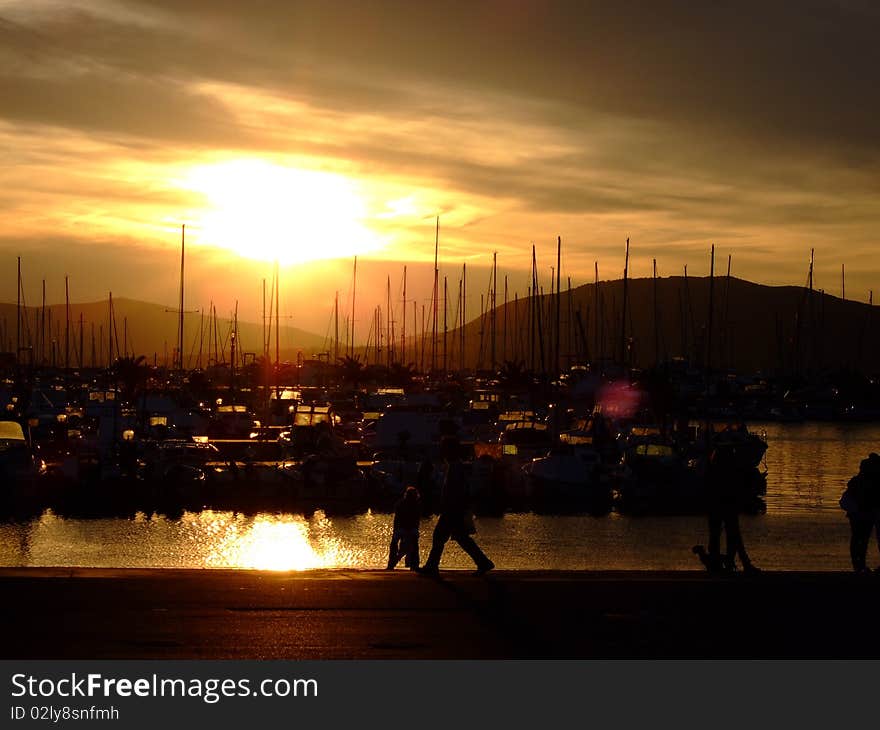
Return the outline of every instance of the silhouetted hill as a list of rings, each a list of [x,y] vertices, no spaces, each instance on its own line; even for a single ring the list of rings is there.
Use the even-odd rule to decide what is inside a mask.
[[[849,367],[872,373],[880,371],[880,322],[874,322],[873,306],[793,286],[772,287],[723,276],[715,279],[713,300],[712,365],[744,372],[805,373]],[[651,366],[659,358],[683,357],[703,366],[709,341],[709,277],[666,277],[656,280],[656,339],[654,281],[649,278],[629,280],[626,333],[628,362],[637,367]],[[599,281],[598,292],[592,283],[562,293],[560,301],[560,366],[596,359],[619,360],[621,348],[623,281]],[[170,307],[127,299],[114,299],[115,323],[114,347],[153,359],[172,362],[178,322]],[[496,307],[495,361],[521,360],[530,365],[530,303],[523,299]],[[91,364],[93,327],[96,362],[107,362],[109,310],[106,301],[71,305],[71,362],[78,363],[80,318],[82,314],[85,364]],[[489,368],[491,360],[492,311],[465,325],[465,367]],[[541,370],[541,341],[546,369],[552,369],[555,350],[555,302],[547,294],[537,300],[542,316],[533,326],[535,368]],[[206,314],[200,339],[200,315],[191,313],[185,316],[187,362],[195,366],[201,346],[203,365],[215,357],[215,331],[210,317]],[[300,350],[306,358],[333,346],[322,337],[293,327],[281,327],[281,359],[292,360]],[[51,363],[53,339],[57,364],[64,364],[64,305],[47,306],[45,358]],[[427,369],[431,365],[431,332],[424,338],[408,338],[405,361]],[[0,350],[15,348],[15,304],[0,304]],[[261,353],[262,325],[239,320],[240,350]],[[29,307],[23,341],[39,350],[40,308]],[[230,317],[217,315],[216,340],[221,359],[229,357]],[[450,327],[446,337],[446,359],[451,370],[460,364],[459,331]],[[443,367],[443,339],[441,311],[436,348],[437,367]],[[376,362],[375,348],[358,348],[362,361]],[[387,354],[380,350],[379,359],[384,362]],[[274,336],[269,350],[274,357]],[[456,307],[451,301],[449,318]]]
[[[177,336],[177,316],[171,307],[134,300],[113,298],[115,328],[113,340],[114,351],[133,353],[164,364],[166,356],[171,364]],[[93,346],[95,362],[106,364],[110,345],[110,317],[108,301],[70,304],[70,360],[73,365],[79,364],[80,336],[80,316],[83,322],[82,339],[85,366],[91,365]],[[217,313],[216,328],[207,311],[203,320],[199,313],[186,313],[184,324],[187,362],[194,367],[197,363],[201,347],[203,365],[215,359],[215,343],[221,359],[229,359],[231,323],[229,313]],[[65,354],[65,305],[46,306],[46,325],[41,327],[41,307],[28,307],[26,313],[27,323],[22,332],[23,346],[33,345],[35,353],[44,352],[46,361],[52,363],[54,342],[55,363],[63,365]],[[292,327],[280,326],[281,357],[292,360],[300,349],[307,357],[326,348],[323,337]],[[238,320],[239,342],[237,346],[241,352],[262,354],[262,324]],[[16,337],[16,308],[14,304],[0,304],[0,350],[14,350]],[[46,331],[45,347],[41,346],[40,331]],[[274,330],[270,350],[274,358]]]
[[[714,280],[711,344],[713,368],[728,367],[744,372],[806,373],[852,366],[871,373],[880,371],[879,321],[873,321],[873,306],[793,286],[770,287],[723,275]],[[701,366],[705,362],[709,338],[710,278],[669,277],[656,280],[656,339],[654,281],[649,278],[629,280],[626,334],[629,345],[626,356],[632,365],[645,368],[660,359],[682,356]],[[592,283],[562,293],[560,304],[560,366],[596,358],[620,360],[623,294],[623,280],[599,282],[598,292]],[[505,306],[496,308],[495,361],[500,364],[504,359],[530,361],[530,302],[521,300],[506,304],[507,335],[504,331]],[[492,311],[465,326],[465,351],[467,367],[490,367],[492,345]],[[541,369],[541,340],[546,366],[552,368],[555,349],[555,304],[547,294],[538,299],[543,318],[534,324],[535,368]],[[447,356],[450,367],[458,367],[460,354],[458,330],[450,330],[447,336]],[[407,353],[407,361],[420,362],[421,346]],[[442,328],[437,345],[438,367],[442,367]],[[426,366],[430,364],[430,332],[425,349]]]

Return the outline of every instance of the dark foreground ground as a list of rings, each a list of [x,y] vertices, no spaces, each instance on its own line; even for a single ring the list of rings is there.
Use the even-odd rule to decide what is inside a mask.
[[[542,658],[727,657],[880,658],[880,577],[830,573],[768,573],[755,577],[712,577],[700,572],[495,572],[481,579],[462,572],[446,572],[439,581],[403,571],[324,571],[293,573],[221,570],[87,569],[0,569],[0,620],[4,629],[0,658],[116,659],[123,658],[238,659],[399,658]]]

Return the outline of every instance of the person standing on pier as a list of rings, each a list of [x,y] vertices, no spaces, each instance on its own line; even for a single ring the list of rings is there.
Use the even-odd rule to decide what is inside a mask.
[[[422,574],[435,576],[439,575],[439,565],[446,544],[450,538],[454,539],[472,559],[476,565],[477,574],[481,575],[493,569],[495,565],[482,551],[471,536],[476,532],[469,508],[469,493],[466,474],[460,456],[461,447],[456,438],[445,438],[441,444],[441,452],[446,464],[446,470],[440,498],[440,514],[432,536],[432,546],[427,562],[417,571]]]
[[[854,573],[868,573],[867,555],[872,529],[877,528],[878,549],[880,549],[880,521],[877,516],[880,512],[880,455],[872,453],[860,463],[859,473],[850,480],[840,500],[840,505],[846,512],[851,528],[850,555]]]
[[[413,486],[408,486],[405,491],[403,497],[396,503],[395,507],[392,536],[389,551],[387,570],[393,570],[401,559],[405,555],[405,566],[415,571],[419,566],[419,527],[422,509],[419,491]]]

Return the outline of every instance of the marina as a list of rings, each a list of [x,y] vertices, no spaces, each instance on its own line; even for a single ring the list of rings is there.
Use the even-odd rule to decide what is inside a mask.
[[[272,570],[304,570],[324,568],[382,568],[391,532],[391,514],[367,507],[356,513],[334,514],[333,510],[243,511],[197,510],[171,514],[137,512],[112,516],[67,514],[48,509],[29,516],[7,516],[0,526],[0,559],[5,566],[157,567],[170,568],[254,568]],[[765,423],[752,426],[766,432],[768,446],[766,454],[767,481],[766,512],[742,517],[744,538],[757,564],[769,570],[848,571],[849,525],[837,502],[849,478],[880,437],[880,428],[873,424]],[[477,518],[478,538],[498,566],[509,569],[606,570],[683,570],[697,567],[689,548],[706,534],[704,515],[629,515],[613,509],[604,515],[518,512]],[[469,568],[467,556],[451,547],[443,563],[451,568]],[[433,518],[427,516],[422,525],[422,549],[426,551]],[[873,542],[869,553],[876,558]]]

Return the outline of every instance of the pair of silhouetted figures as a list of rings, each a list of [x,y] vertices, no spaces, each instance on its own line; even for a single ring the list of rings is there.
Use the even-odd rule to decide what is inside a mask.
[[[440,562],[446,543],[451,539],[456,541],[475,563],[478,574],[483,574],[494,568],[494,564],[482,551],[471,536],[476,532],[469,504],[469,493],[467,476],[461,460],[461,446],[455,439],[445,439],[441,444],[441,453],[446,465],[444,481],[441,491],[439,515],[432,537],[432,547],[427,560],[423,566],[419,568],[419,523],[421,515],[421,504],[419,492],[415,487],[407,487],[403,497],[396,505],[391,543],[387,569],[393,569],[403,556],[406,566],[426,575],[438,575]]]
[[[706,499],[709,533],[708,546],[696,545],[693,549],[709,572],[732,572],[736,570],[736,559],[739,558],[742,573],[753,574],[761,571],[752,564],[745,547],[739,524],[739,516],[747,496],[746,488],[747,472],[727,450],[715,448],[710,452],[705,479]],[[721,532],[726,531],[726,553],[721,552]]]
[[[867,563],[867,555],[872,529],[876,529],[878,547],[880,551],[880,455],[872,453],[860,463],[859,473],[850,480],[840,500],[840,507],[846,511],[851,527],[850,554],[853,570],[858,573],[870,573]],[[874,572],[880,572],[879,566]]]

